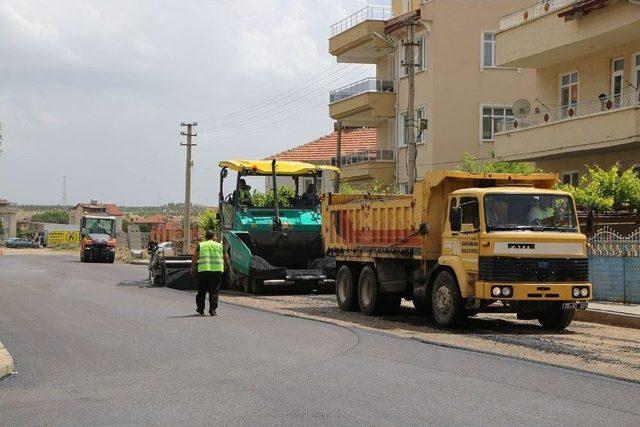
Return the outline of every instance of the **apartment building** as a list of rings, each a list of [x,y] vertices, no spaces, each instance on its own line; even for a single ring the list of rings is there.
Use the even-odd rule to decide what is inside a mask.
[[[531,110],[528,116],[509,121],[496,135],[495,150],[498,157],[508,160],[533,161],[539,168],[560,173],[565,183],[576,184],[588,165],[597,165],[607,168],[618,162],[625,168],[640,166],[640,94],[638,90],[640,82],[640,1],[628,0],[544,0],[523,9],[515,8],[499,20],[497,36],[497,62],[500,66],[536,69],[537,89],[535,96],[529,98]]]
[[[535,70],[496,66],[495,35],[498,29],[498,18],[518,7],[525,7],[532,0],[503,0],[481,1],[455,0],[393,0],[390,7],[368,6],[332,26],[328,50],[341,63],[355,63],[376,64],[376,75],[330,92],[329,114],[333,119],[342,121],[343,125],[376,128],[379,149],[395,151],[395,162],[385,167],[393,168],[392,175],[400,188],[407,192],[407,125],[408,89],[406,47],[407,27],[401,24],[407,19],[417,19],[415,58],[416,67],[415,90],[415,123],[424,118],[428,119],[428,129],[421,133],[416,129],[417,154],[416,163],[418,180],[429,170],[457,168],[465,152],[484,159],[493,158],[495,130],[513,119],[512,105],[518,98],[534,96],[535,92]],[[344,170],[363,165],[347,165]],[[372,172],[382,170],[379,164]]]

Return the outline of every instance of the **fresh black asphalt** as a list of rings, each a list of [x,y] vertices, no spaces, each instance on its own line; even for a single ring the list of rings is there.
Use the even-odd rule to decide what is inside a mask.
[[[0,339],[14,356],[17,373],[0,382],[0,425],[94,425],[98,424],[231,425],[640,425],[640,385],[529,362],[434,346],[375,333],[222,304],[217,318],[195,316],[193,295],[167,289],[116,285],[120,282],[141,279],[146,275],[145,267],[116,264],[82,264],[73,256],[4,256],[0,258]]]

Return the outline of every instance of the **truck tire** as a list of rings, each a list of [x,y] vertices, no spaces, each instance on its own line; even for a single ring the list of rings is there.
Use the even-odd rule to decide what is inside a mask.
[[[348,265],[342,265],[338,271],[336,277],[336,284],[335,289],[337,302],[339,307],[343,311],[355,311],[359,309],[358,302],[357,287],[354,281],[351,269]]]
[[[377,275],[373,267],[367,264],[361,271],[358,282],[358,302],[362,313],[366,315],[375,315],[384,313],[387,304],[387,300],[384,295],[380,294]]]
[[[437,324],[443,326],[450,326],[458,323],[465,318],[464,308],[457,281],[453,275],[448,271],[441,271],[437,276],[432,287],[432,291],[431,295],[433,316]]]
[[[575,310],[563,310],[561,303],[554,303],[547,312],[541,314],[538,320],[543,328],[551,330],[563,330],[571,324],[575,314]]]

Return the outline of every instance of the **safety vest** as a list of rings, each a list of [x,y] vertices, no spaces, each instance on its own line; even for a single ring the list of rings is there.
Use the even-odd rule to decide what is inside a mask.
[[[224,265],[223,244],[210,240],[199,243],[198,272],[224,272]]]

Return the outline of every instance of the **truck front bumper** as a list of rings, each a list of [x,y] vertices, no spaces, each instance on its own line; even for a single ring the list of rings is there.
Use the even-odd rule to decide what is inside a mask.
[[[504,283],[476,282],[475,289],[475,297],[482,300],[521,301],[588,301],[592,300],[592,283]],[[574,296],[574,288],[581,290],[586,288],[588,293],[585,297],[582,292],[578,297]],[[505,293],[503,292],[497,295],[494,292],[494,288],[498,288],[503,291],[506,287],[511,291]]]

